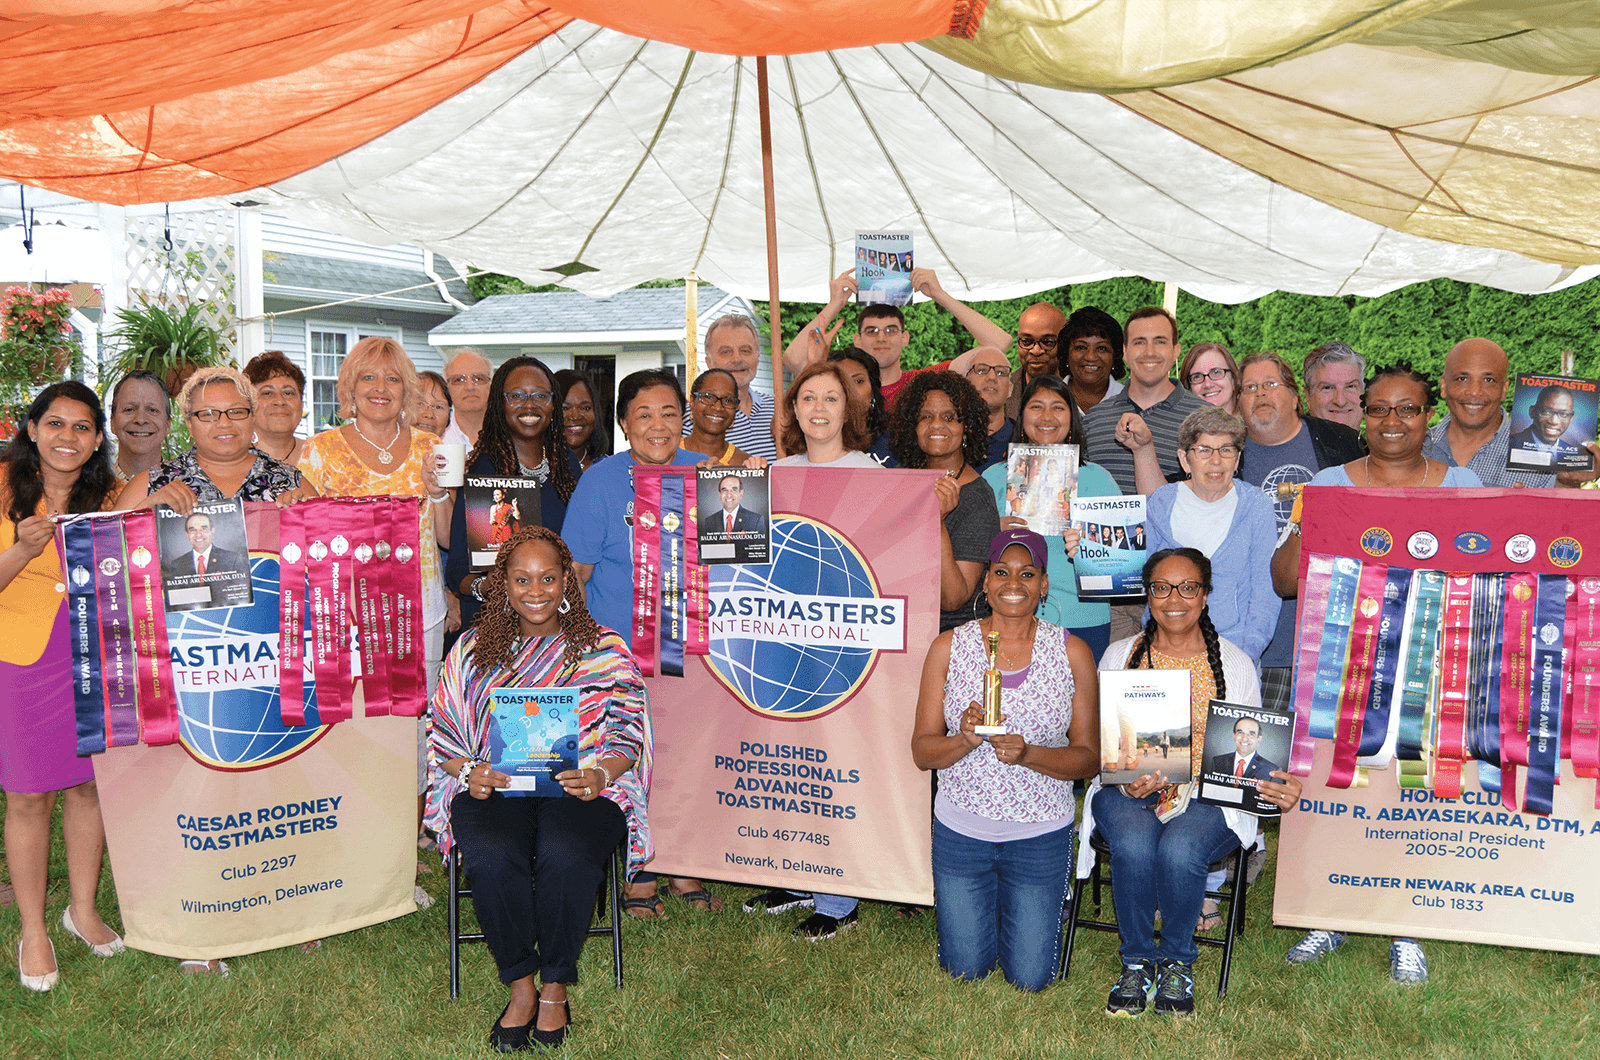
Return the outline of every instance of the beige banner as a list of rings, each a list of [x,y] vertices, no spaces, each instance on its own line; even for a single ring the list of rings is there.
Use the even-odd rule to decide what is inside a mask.
[[[1600,876],[1592,871],[1600,856],[1600,813],[1595,810],[1596,780],[1570,776],[1570,762],[1555,792],[1553,813],[1547,818],[1511,810],[1477,787],[1475,767],[1465,768],[1462,799],[1437,799],[1427,790],[1399,789],[1394,770],[1372,771],[1370,787],[1339,790],[1324,786],[1333,754],[1331,741],[1318,741],[1315,763],[1298,810],[1282,817],[1273,920],[1281,925],[1383,935],[1400,935],[1573,952],[1600,953]]]
[[[192,959],[223,958],[296,944],[380,922],[414,911],[415,718],[361,718],[335,725],[300,754],[262,769],[225,772],[202,766],[180,746],[113,748],[94,760],[112,868],[127,944],[147,952]]]
[[[655,737],[655,771],[649,811],[658,854],[649,867],[659,872],[908,903],[932,904],[930,777],[911,762],[910,741],[923,659],[937,631],[940,548],[934,471],[775,468],[772,474],[772,564],[711,567],[711,656],[688,656],[683,678],[657,677],[648,682]]]

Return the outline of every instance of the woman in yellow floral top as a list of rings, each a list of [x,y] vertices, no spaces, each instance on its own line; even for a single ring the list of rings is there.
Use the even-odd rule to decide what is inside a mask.
[[[408,495],[423,498],[420,514],[420,546],[426,652],[427,695],[431,699],[441,667],[446,606],[437,540],[449,540],[450,494],[438,485],[433,470],[433,435],[410,426],[411,410],[417,406],[420,387],[416,369],[402,347],[390,338],[369,337],[356,343],[342,363],[336,385],[340,415],[354,421],[309,438],[297,464],[303,476],[324,496]],[[420,820],[422,795],[425,791],[425,719],[419,719],[418,795]]]

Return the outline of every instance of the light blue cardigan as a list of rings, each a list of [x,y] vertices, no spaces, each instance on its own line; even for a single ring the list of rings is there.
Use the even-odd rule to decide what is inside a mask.
[[[1236,479],[1232,486],[1239,496],[1227,535],[1211,556],[1213,588],[1207,600],[1211,619],[1220,637],[1233,643],[1256,664],[1274,635],[1282,601],[1273,589],[1270,568],[1277,537],[1274,506],[1261,489]],[[1171,521],[1178,490],[1190,488],[1183,482],[1161,486],[1147,500],[1146,525],[1150,553],[1179,546],[1172,533]]]

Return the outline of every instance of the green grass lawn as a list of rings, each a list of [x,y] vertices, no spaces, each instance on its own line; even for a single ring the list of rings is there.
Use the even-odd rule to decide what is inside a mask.
[[[1214,997],[1219,951],[1204,948],[1197,969],[1197,1015],[1191,1019],[1108,1020],[1100,1012],[1118,966],[1115,935],[1080,932],[1072,979],[1037,995],[1022,995],[997,975],[976,985],[954,982],[936,967],[933,916],[903,921],[889,905],[864,903],[859,928],[815,945],[789,937],[801,914],[750,917],[737,908],[754,889],[713,884],[729,905],[722,914],[697,913],[672,900],[666,922],[625,924],[625,989],[612,987],[606,939],[590,939],[573,996],[574,1031],[566,1051],[576,1057],[834,1058],[929,1057],[1250,1057],[1578,1057],[1593,1053],[1600,964],[1594,957],[1436,942],[1427,944],[1432,982],[1421,988],[1399,988],[1387,979],[1387,939],[1357,937],[1322,965],[1292,970],[1281,958],[1300,932],[1270,927],[1273,861],[1254,888],[1226,1002]],[[448,1000],[443,872],[421,879],[440,901],[427,911],[331,939],[311,955],[289,949],[238,958],[230,980],[179,977],[172,960],[133,951],[101,961],[58,928],[66,893],[65,865],[57,843],[49,903],[63,981],[47,996],[27,994],[15,981],[14,955],[0,963],[0,1055],[7,1057],[424,1057],[487,1056],[486,1033],[505,1000],[486,949],[466,948],[461,1000]],[[0,945],[15,955],[16,911],[0,911]],[[102,915],[119,925],[108,871],[102,887]]]

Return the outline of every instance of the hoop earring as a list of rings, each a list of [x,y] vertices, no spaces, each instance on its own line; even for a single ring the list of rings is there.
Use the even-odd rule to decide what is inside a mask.
[[[558,614],[566,615],[571,609],[570,601],[564,597],[563,598],[557,608]]]

